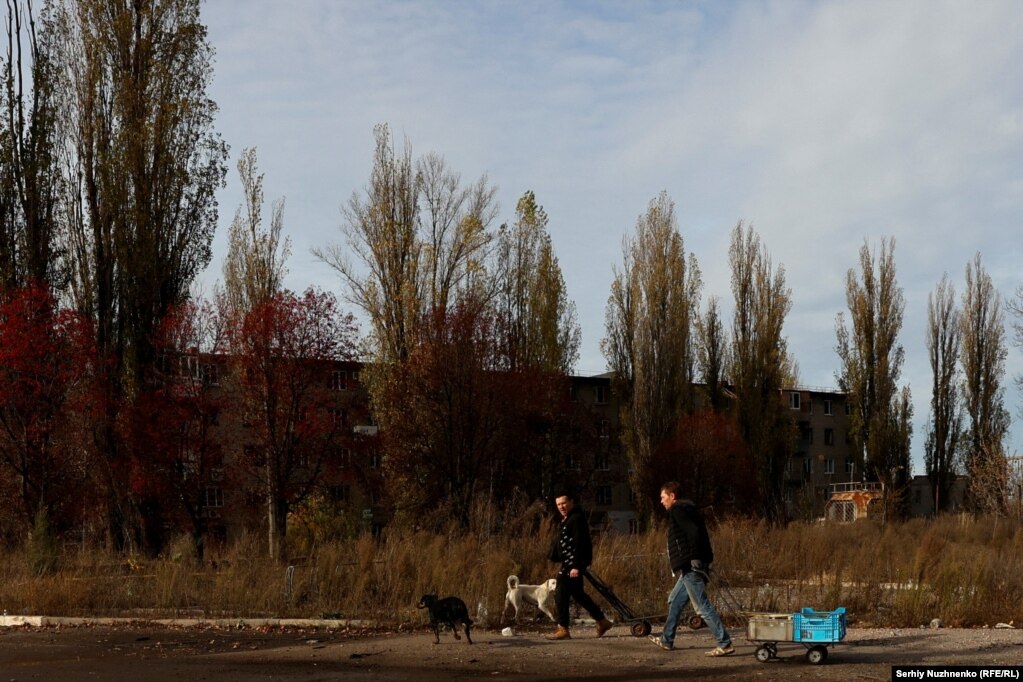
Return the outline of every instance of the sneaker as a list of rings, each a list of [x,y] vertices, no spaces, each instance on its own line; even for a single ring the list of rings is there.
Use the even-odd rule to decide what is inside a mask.
[[[597,637],[599,638],[603,636],[606,632],[612,628],[614,623],[605,618],[597,622],[596,627]]]
[[[666,643],[657,635],[649,635],[648,639],[659,647],[664,650],[669,651],[673,650],[673,646]]]
[[[546,635],[546,640],[558,640],[571,639],[570,634],[568,629],[564,627],[559,625],[553,633]]]
[[[706,656],[715,657],[727,656],[734,653],[736,651],[732,645],[729,645],[725,647],[718,647],[705,653]]]

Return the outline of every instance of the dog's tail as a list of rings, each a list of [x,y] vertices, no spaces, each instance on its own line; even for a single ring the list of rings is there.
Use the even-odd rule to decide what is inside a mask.
[[[508,589],[514,589],[518,586],[519,582],[519,578],[515,575],[510,575],[507,580]]]

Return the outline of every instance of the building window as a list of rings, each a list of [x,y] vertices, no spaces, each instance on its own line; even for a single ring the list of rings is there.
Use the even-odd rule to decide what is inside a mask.
[[[610,468],[609,459],[609,453],[605,452],[598,452],[595,458],[595,469],[599,471],[608,471]]]
[[[802,445],[811,445],[814,443],[813,428],[806,422],[802,422],[800,426],[801,436]]]
[[[828,416],[832,416],[833,412],[832,401],[829,399],[825,399],[823,402],[823,406],[824,414]]]
[[[851,475],[855,473],[855,461],[848,459],[846,459],[845,464],[845,473]]]
[[[824,444],[827,446],[834,446],[834,429],[830,428],[824,428]]]
[[[596,504],[604,506],[612,504],[612,490],[611,486],[604,485],[606,486],[598,486],[596,490]]]
[[[336,485],[328,487],[328,495],[331,500],[336,503],[350,503],[351,499],[351,487],[348,485]]]
[[[814,413],[813,406],[813,402],[812,397],[807,401],[808,414],[812,415]]]
[[[785,472],[788,474],[792,473],[793,467],[793,459],[795,458],[790,458],[786,460],[785,468]]]
[[[221,487],[217,486],[208,486],[206,489],[206,508],[219,508],[223,507],[223,491]]]
[[[598,384],[595,388],[596,403],[600,404],[604,404],[608,402],[609,387],[603,384]]]
[[[610,435],[610,423],[606,420],[601,420],[599,426],[599,434],[600,438],[604,439],[608,439]]]
[[[804,473],[809,475],[813,473],[813,458],[807,457],[803,463],[803,469]]]
[[[833,475],[835,472],[835,461],[832,457],[825,460],[825,468],[824,473],[828,475]]]
[[[379,453],[374,452],[370,457],[370,469],[379,469],[382,463],[381,456]]]
[[[329,411],[332,425],[336,427],[343,426],[346,420],[346,410],[339,408],[331,408]]]
[[[639,533],[639,524],[638,519],[632,518],[628,522],[628,533],[631,535],[635,535]]]
[[[347,389],[347,372],[343,370],[333,370],[331,373],[329,386],[332,391],[343,391]]]
[[[850,404],[847,400],[844,405],[845,416],[846,415],[847,416],[851,415],[851,413],[852,409]]]
[[[801,407],[801,397],[800,393],[796,392],[790,392],[790,408],[794,410],[799,410]]]

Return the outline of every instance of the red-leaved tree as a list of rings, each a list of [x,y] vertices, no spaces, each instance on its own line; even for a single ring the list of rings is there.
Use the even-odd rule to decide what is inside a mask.
[[[759,512],[760,506],[756,483],[747,452],[732,415],[707,410],[682,416],[679,420],[674,437],[655,452],[652,463],[652,471],[657,487],[672,479],[681,483],[684,497],[691,499],[700,507],[714,506],[718,510],[733,510],[745,513]],[[652,500],[657,498],[657,490],[647,490]]]
[[[331,410],[337,409],[337,395],[330,390],[329,379],[333,363],[354,359],[358,332],[352,315],[342,313],[334,295],[309,289],[301,296],[285,291],[254,307],[230,333],[230,356],[234,367],[232,383],[233,402],[245,413],[244,459],[267,504],[269,555],[275,559],[284,559],[288,512],[313,492],[346,434]]]
[[[59,308],[51,292],[43,286],[29,286],[11,292],[0,306],[0,465],[17,484],[16,505],[24,522],[31,524],[38,514],[45,514],[52,529],[58,531],[69,528],[79,520],[90,474],[89,421],[95,403],[92,382],[95,357],[88,323],[80,315]]]
[[[146,528],[147,544],[152,547],[164,546],[163,527],[184,524],[191,534],[195,560],[202,561],[211,518],[222,504],[225,476],[222,435],[218,428],[221,413],[226,409],[226,400],[220,385],[224,369],[225,330],[224,317],[209,301],[199,300],[176,307],[164,318],[153,342],[160,355],[145,388],[130,410],[128,441],[131,445],[132,459],[131,491],[150,522]]]

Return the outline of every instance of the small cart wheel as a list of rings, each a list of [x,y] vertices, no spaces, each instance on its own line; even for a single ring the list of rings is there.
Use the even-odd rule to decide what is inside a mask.
[[[633,624],[631,628],[631,632],[634,637],[645,637],[651,633],[651,625],[649,621],[641,621]]]
[[[827,649],[823,646],[814,646],[808,650],[806,656],[808,661],[812,664],[816,665],[824,663],[827,658]]]
[[[755,656],[759,662],[765,663],[769,661],[772,657],[772,653],[770,649],[765,645],[757,648],[755,652]]]
[[[693,630],[697,630],[705,626],[706,624],[702,617],[698,614],[694,614],[688,619],[687,623],[689,628]]]

